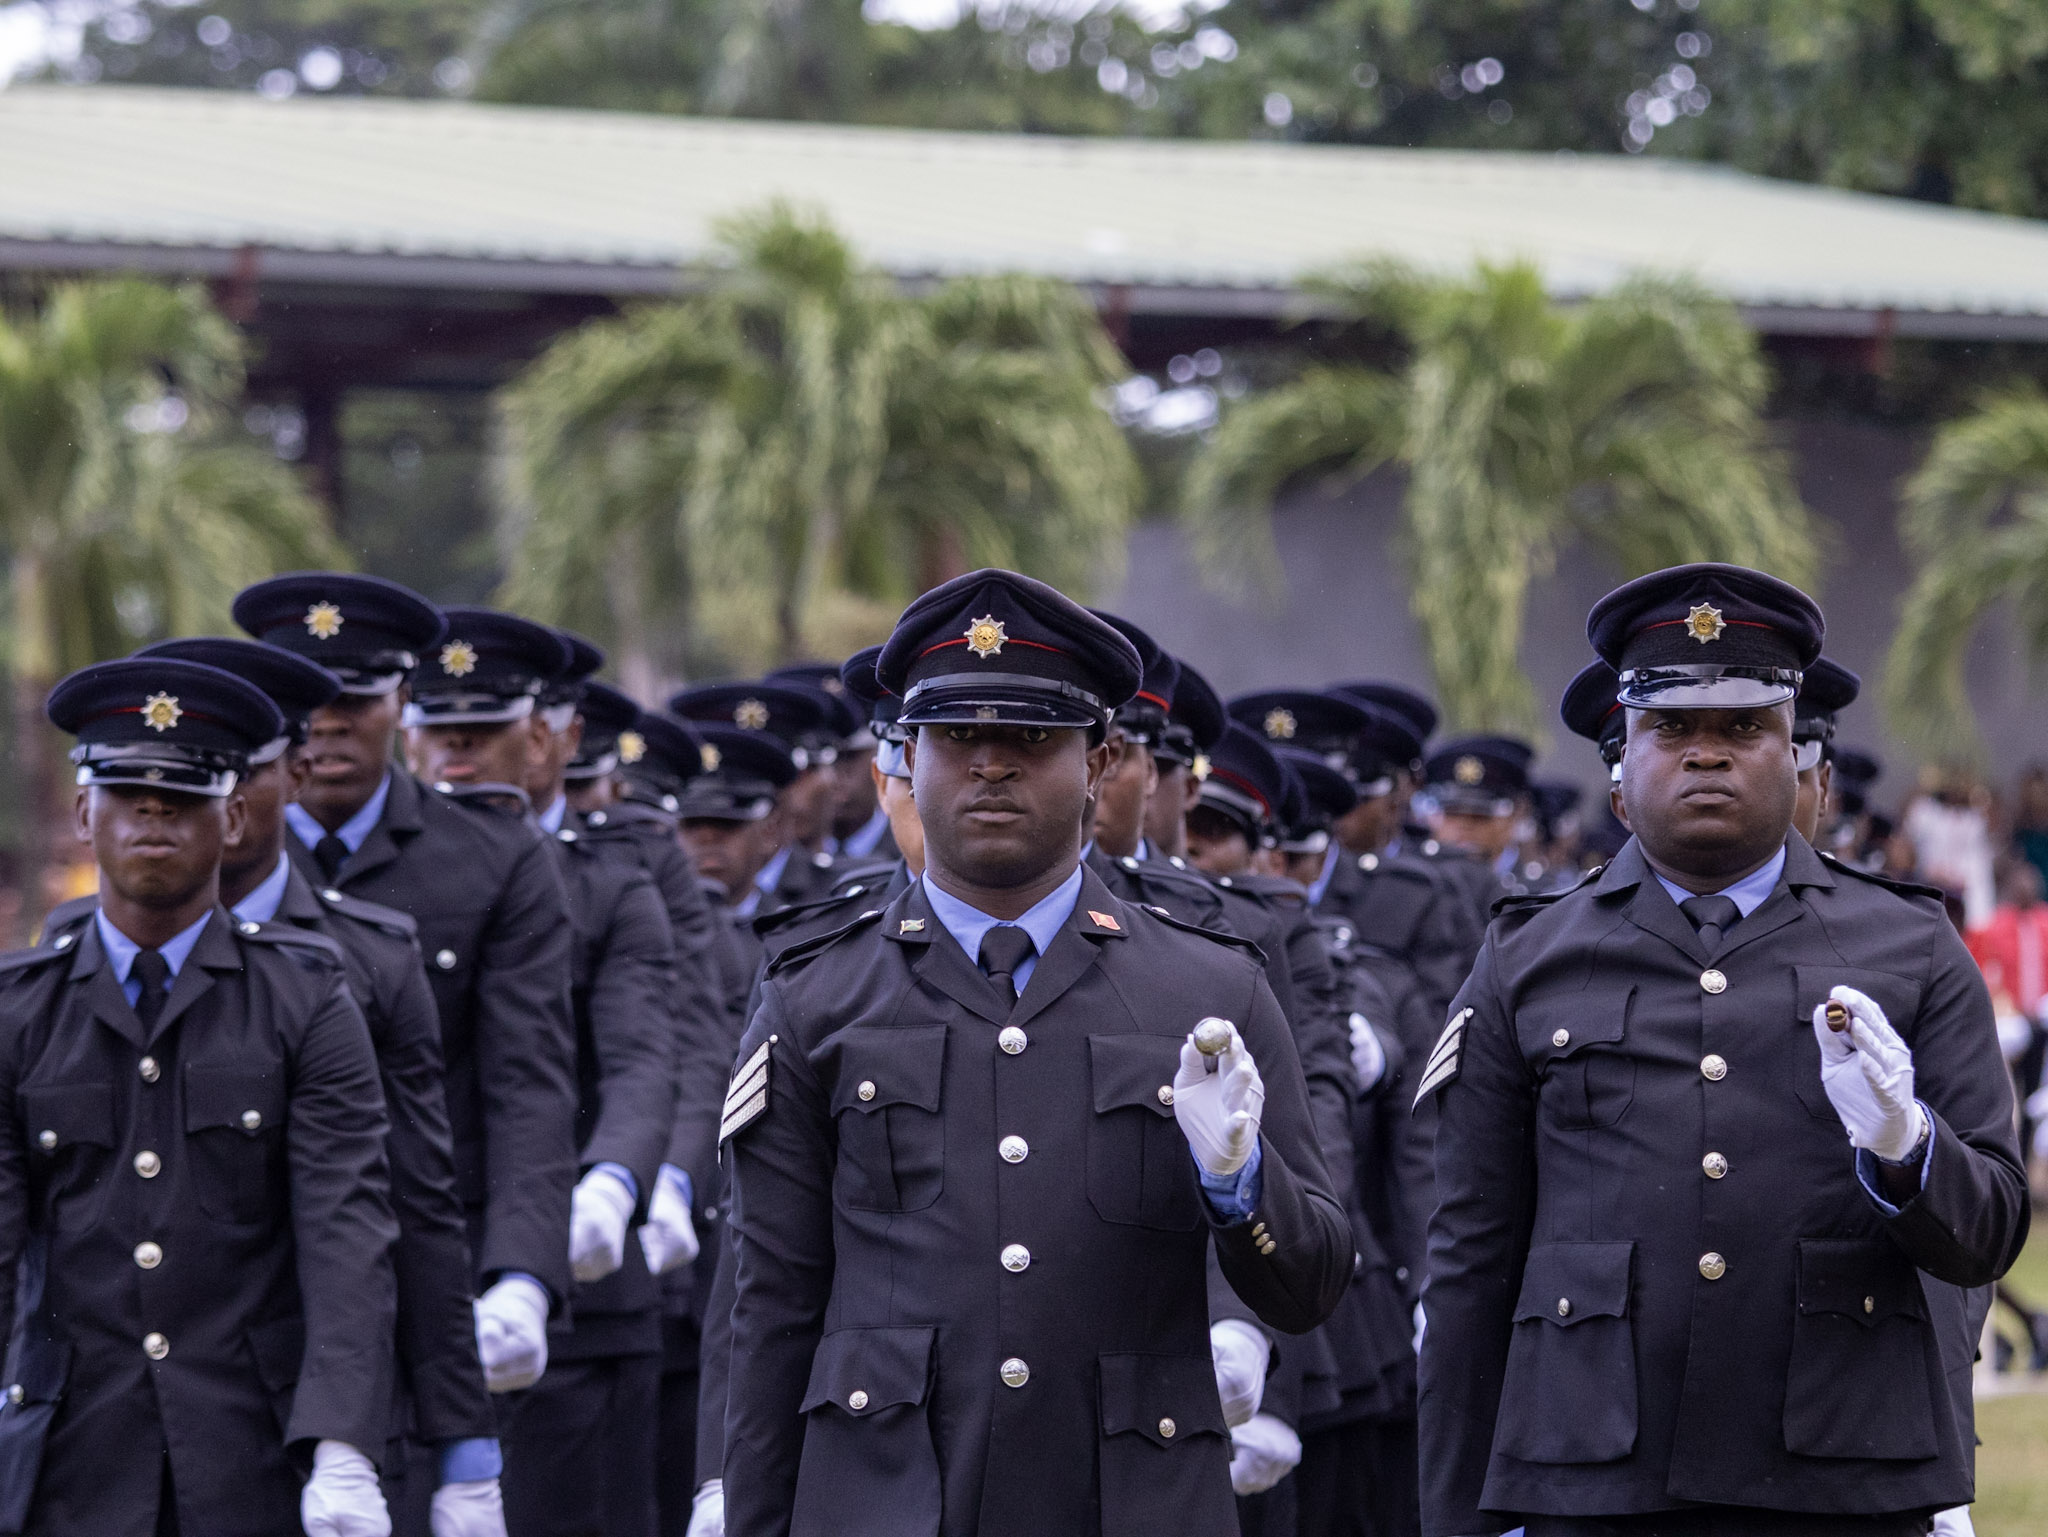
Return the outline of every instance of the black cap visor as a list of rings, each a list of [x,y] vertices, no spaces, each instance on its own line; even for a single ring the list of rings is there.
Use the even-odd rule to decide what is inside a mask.
[[[247,767],[246,756],[224,752],[179,750],[159,744],[81,744],[69,754],[78,765],[75,782],[80,786],[158,788],[213,798],[225,798],[233,793]]]
[[[990,675],[950,674],[924,680],[910,689],[897,723],[906,729],[932,725],[988,724],[1066,729],[1103,728],[1111,714],[1099,698],[1065,681],[1015,674]]]
[[[510,697],[495,693],[467,691],[437,691],[417,695],[405,706],[402,723],[407,727],[507,724],[530,717],[537,702],[533,694],[525,693]]]
[[[1617,699],[1620,704],[1638,709],[1733,709],[1771,706],[1788,702],[1797,695],[1803,675],[1798,669],[1733,664],[1641,667],[1621,672]]]
[[[701,776],[689,782],[676,799],[675,814],[682,820],[757,822],[772,814],[777,802],[777,789],[764,781],[725,782]]]

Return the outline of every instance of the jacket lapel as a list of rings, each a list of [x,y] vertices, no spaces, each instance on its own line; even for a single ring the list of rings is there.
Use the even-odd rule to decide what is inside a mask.
[[[428,792],[409,772],[393,764],[390,785],[383,813],[358,849],[349,858],[343,868],[339,885],[346,887],[398,860],[405,843],[423,827],[421,801]],[[317,862],[302,862],[299,867],[312,879],[319,879]]]
[[[1008,1012],[992,985],[933,914],[921,881],[913,881],[886,910],[881,921],[884,936],[905,949],[914,978],[935,988],[980,1017],[999,1025],[1007,1022]]]
[[[1112,895],[1093,870],[1084,869],[1082,885],[1073,911],[1045,955],[1041,955],[1008,1023],[1021,1024],[1045,1010],[1065,994],[1095,965],[1106,942],[1126,938],[1131,919],[1128,907]]]
[[[71,980],[86,982],[85,995],[94,1018],[114,1031],[139,1051],[145,1048],[146,1040],[140,1019],[128,1003],[100,941],[97,922],[88,922],[82,931],[69,975]]]
[[[1623,910],[1626,917],[1638,927],[1669,942],[1702,968],[1710,962],[1697,933],[1659,882],[1633,837],[1603,872],[1596,890],[1601,897],[1633,890]]]
[[[150,1037],[151,1041],[157,1040],[200,999],[215,987],[215,972],[238,972],[244,967],[234,931],[235,920],[225,908],[217,906],[173,982],[169,997]]]
[[[1787,837],[1785,867],[1778,884],[1764,904],[1728,931],[1720,955],[1724,957],[1745,945],[1771,934],[1802,916],[1805,907],[1796,894],[1801,887],[1833,888],[1835,881],[1818,856],[1796,830]]]

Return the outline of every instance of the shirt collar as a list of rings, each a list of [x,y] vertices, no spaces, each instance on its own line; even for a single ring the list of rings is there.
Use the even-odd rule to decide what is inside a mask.
[[[1326,852],[1320,875],[1308,887],[1309,904],[1317,907],[1323,899],[1343,851],[1334,838]]]
[[[776,851],[757,873],[754,883],[758,892],[771,892],[776,889],[789,863],[790,850],[787,845]]]
[[[839,851],[853,857],[865,857],[873,852],[889,825],[886,811],[878,806],[865,823],[841,842]]]
[[[1768,898],[1776,887],[1786,865],[1786,850],[1781,846],[1771,860],[1761,869],[1717,893],[1734,901],[1743,917],[1747,918]],[[1659,874],[1656,878],[1676,903],[1681,903],[1696,895],[1667,880]]]
[[[355,854],[382,817],[390,791],[392,776],[388,769],[369,800],[334,832],[351,854]],[[285,815],[290,828],[310,850],[328,833],[303,806],[292,802],[285,807]]]
[[[558,792],[554,799],[538,816],[538,820],[543,829],[552,835],[560,833],[567,810],[566,793]]]
[[[142,947],[117,929],[101,907],[95,914],[98,935],[118,982],[125,984],[129,979],[131,968]],[[210,910],[193,924],[160,946],[159,951],[167,963],[171,976],[175,979],[212,914]]]
[[[986,914],[942,890],[928,875],[920,878],[933,913],[969,957],[978,963],[982,941],[990,930],[1003,925],[1023,928],[1033,941],[1038,956],[1043,956],[1073,913],[1082,887],[1082,867],[1079,863],[1064,882],[1015,920],[1001,920]]]
[[[240,920],[266,923],[274,920],[283,899],[292,867],[288,856],[281,852],[276,869],[230,910]]]

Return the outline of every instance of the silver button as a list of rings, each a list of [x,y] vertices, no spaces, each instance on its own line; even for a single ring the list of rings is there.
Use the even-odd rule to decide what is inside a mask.
[[[254,1132],[261,1127],[263,1120],[260,1112],[252,1108],[243,1112],[239,1118],[241,1126],[247,1131]]]
[[[1030,1375],[1028,1364],[1021,1358],[1012,1357],[1003,1361],[999,1369],[1000,1377],[1004,1384],[1012,1388],[1020,1388],[1028,1382]]]
[[[159,1332],[150,1332],[143,1338],[142,1347],[149,1358],[156,1361],[162,1361],[169,1353],[169,1346],[167,1338]]]
[[[1559,1028],[1553,1034],[1551,1038],[1554,1047],[1561,1048],[1567,1046],[1570,1040],[1570,1034],[1567,1029]]]
[[[1379,857],[1371,852],[1360,856],[1357,862],[1360,869],[1367,872],[1371,872],[1377,869],[1379,862]]]
[[[1126,871],[1136,871],[1139,867],[1139,861],[1133,856],[1122,856],[1118,862]]]
[[[1863,1311],[1868,1315],[1874,1313],[1875,1301],[1874,1296],[1866,1296],[1863,1300]]]
[[[458,957],[452,949],[441,949],[435,956],[436,963],[439,968],[445,970],[451,970],[456,966]]]
[[[1158,1424],[1159,1435],[1164,1439],[1172,1439],[1178,1431],[1175,1421],[1170,1417],[1162,1417]]]
[[[1702,1159],[1702,1168],[1708,1178],[1718,1180],[1725,1176],[1729,1168],[1728,1160],[1718,1152],[1710,1152]]]
[[[1729,983],[1724,973],[1717,969],[1710,968],[1700,975],[1700,985],[1705,992],[1716,996],[1725,991]]]
[[[134,1262],[140,1269],[151,1270],[157,1268],[163,1261],[163,1249],[154,1241],[144,1241],[135,1246],[133,1253]]]
[[[1729,1067],[1725,1060],[1717,1054],[1709,1054],[1702,1059],[1700,1066],[1701,1074],[1709,1081],[1718,1082],[1725,1078]]]
[[[567,843],[573,843],[577,836],[573,829],[561,828],[557,835],[560,841]]]
[[[602,826],[606,824],[608,814],[601,810],[590,812],[587,820],[591,826]]]
[[[1029,1267],[1031,1260],[1029,1249],[1020,1244],[1013,1244],[1005,1247],[1001,1252],[1001,1262],[1004,1268],[1013,1273],[1020,1273]]]
[[[133,1161],[133,1166],[137,1174],[144,1179],[154,1178],[161,1171],[161,1161],[158,1154],[153,1151],[145,1149],[137,1153]]]
[[[1572,1305],[1568,1297],[1560,1297],[1556,1304],[1556,1311],[1559,1317],[1569,1317],[1572,1310]]]
[[[998,1034],[998,1045],[1004,1053],[1015,1056],[1022,1053],[1028,1045],[1028,1037],[1021,1028],[1010,1026],[1005,1028]]]
[[[331,903],[335,903],[341,901],[341,893],[337,890],[332,888],[322,889],[320,894],[323,899]]]
[[[13,1384],[7,1388],[7,1397],[10,1402],[20,1406],[25,1400],[25,1388],[20,1384]]]
[[[1726,1264],[1724,1257],[1719,1253],[1711,1251],[1702,1255],[1697,1263],[1701,1276],[1710,1281],[1718,1280],[1725,1274]]]
[[[876,1085],[872,1081],[864,1080],[857,1087],[857,1097],[863,1101],[871,1101],[875,1098],[877,1091]]]
[[[1023,1162],[1029,1153],[1029,1146],[1025,1139],[1011,1134],[1001,1139],[999,1143],[999,1154],[1004,1161],[1013,1164]]]
[[[159,1080],[161,1071],[160,1066],[156,1059],[151,1056],[145,1056],[138,1061],[138,1073],[145,1083],[153,1083]]]
[[[45,1129],[38,1134],[37,1141],[39,1146],[46,1151],[54,1150],[58,1144],[58,1134],[52,1129]]]
[[[865,1391],[856,1389],[848,1397],[847,1403],[850,1410],[857,1412],[865,1409],[870,1401],[869,1396]]]
[[[75,936],[67,933],[58,937],[54,942],[54,948],[60,951],[68,949],[74,941]]]
[[[238,925],[239,931],[245,935],[254,935],[260,931],[261,925],[255,921],[246,920]]]
[[[1157,1092],[1157,1098],[1162,1105],[1172,1107],[1175,1101],[1174,1091],[1171,1085],[1161,1085]]]

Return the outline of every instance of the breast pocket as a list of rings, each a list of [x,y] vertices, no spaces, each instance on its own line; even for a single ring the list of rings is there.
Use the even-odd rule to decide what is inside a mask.
[[[1546,1124],[1565,1130],[1601,1129],[1618,1123],[1633,1101],[1637,1063],[1628,1048],[1628,1027],[1635,989],[1620,993],[1584,992],[1526,1001],[1516,1012],[1516,1027],[1523,1054],[1540,1080],[1539,1111]]]
[[[840,1329],[820,1339],[801,1410],[808,1416],[790,1530],[793,1537],[925,1537],[940,1529],[940,1482],[937,1456],[926,1412],[936,1328],[928,1326]]]
[[[22,1129],[28,1146],[31,1180],[44,1191],[52,1225],[60,1229],[92,1226],[107,1185],[108,1166],[115,1143],[113,1092],[111,1083],[23,1084],[18,1093]]]
[[[1172,1106],[1172,1082],[1178,1066],[1180,1038],[1125,1034],[1089,1037],[1094,1114],[1088,1131],[1087,1178],[1089,1199],[1103,1221],[1178,1231],[1190,1231],[1201,1223],[1197,1179],[1190,1149],[1176,1122]]]
[[[942,1193],[944,1141],[941,1107],[946,1029],[944,1025],[848,1030],[837,1038],[837,1062],[831,1097],[839,1147],[834,1197],[846,1209],[895,1213],[921,1210],[934,1204]]]
[[[1888,973],[1827,966],[1795,967],[1795,1019],[1805,1028],[1799,1049],[1803,1065],[1794,1080],[1795,1092],[1811,1116],[1838,1127],[1839,1117],[1821,1084],[1819,1046],[1810,1033],[1813,1011],[1826,1002],[1833,987],[1840,985],[1857,989],[1877,1003],[1894,1029],[1911,1045],[1912,1028],[1920,1007],[1921,987],[1911,979]]]
[[[1524,1461],[1558,1464],[1601,1463],[1629,1456],[1637,1436],[1637,1378],[1630,1313],[1633,1241],[1556,1243],[1532,1247],[1527,1258],[1500,1401],[1495,1451]]]
[[[283,1214],[287,1205],[284,1141],[286,1098],[282,1065],[266,1069],[227,1069],[194,1063],[187,1066],[185,1086],[185,1125],[195,1194],[202,1211],[216,1220],[238,1224],[261,1223]]]
[[[1788,1451],[1816,1457],[1911,1460],[1935,1457],[1934,1385],[1940,1369],[1918,1271],[1888,1240],[1802,1240],[1798,1246],[1797,1314],[1787,1378],[1784,1430]]]

